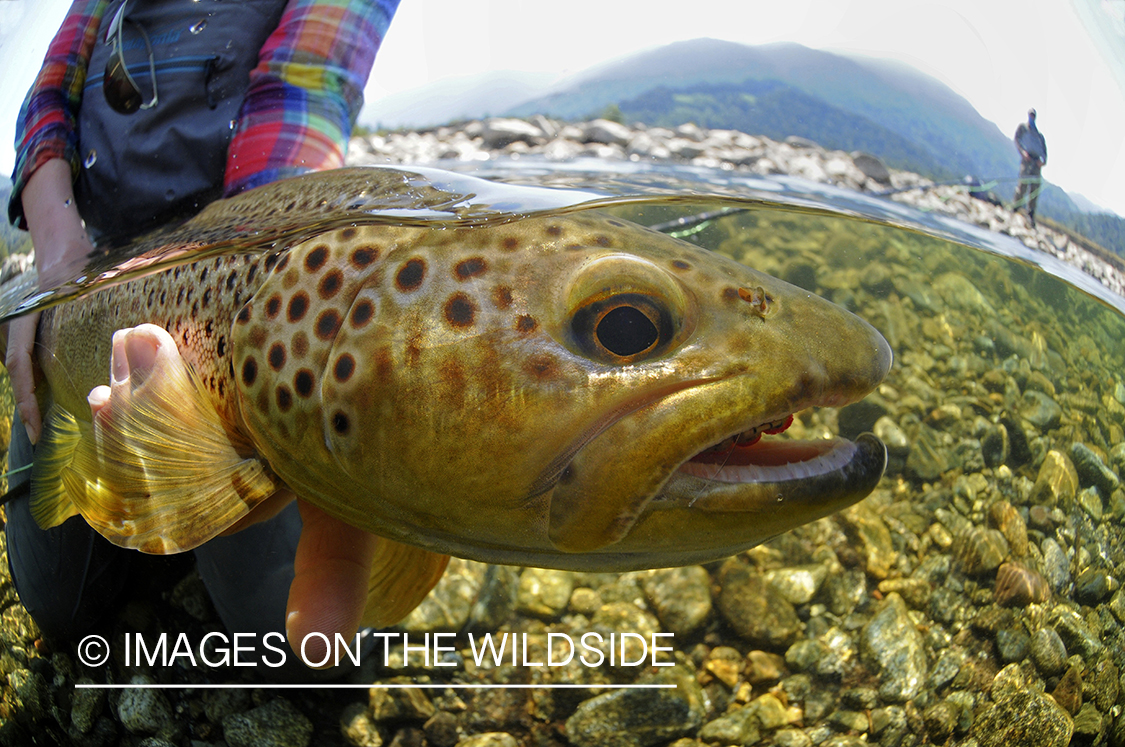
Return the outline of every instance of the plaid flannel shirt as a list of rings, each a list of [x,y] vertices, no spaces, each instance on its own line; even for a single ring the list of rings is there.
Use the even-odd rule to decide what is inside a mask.
[[[363,88],[399,0],[289,0],[278,26],[261,49],[239,116],[227,156],[223,194],[230,195],[283,177],[342,165],[350,132],[363,101]],[[16,145],[17,155],[9,213],[10,220],[23,223],[21,193],[29,178],[46,160],[65,158],[75,175],[80,167],[77,119],[90,56],[109,0],[75,0],[50,46],[38,76],[22,106],[17,126]]]

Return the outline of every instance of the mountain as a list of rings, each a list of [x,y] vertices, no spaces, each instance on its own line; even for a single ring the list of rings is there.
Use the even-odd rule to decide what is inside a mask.
[[[842,110],[779,81],[749,79],[741,83],[699,84],[677,89],[661,86],[618,104],[623,120],[644,122],[649,125],[674,127],[689,120],[707,128],[734,129],[760,134],[780,141],[791,135],[805,137],[827,148],[848,151],[860,150],[875,152],[892,167],[917,172],[934,174],[946,179],[957,179],[960,175],[953,172],[928,150],[868,118]]]
[[[711,39],[697,39],[667,45],[593,68],[547,94],[511,108],[506,115],[526,117],[536,113],[572,120],[598,115],[610,105],[618,105],[623,115],[650,124],[678,125],[691,120],[703,127],[722,127],[775,136],[801,135],[831,148],[868,150],[895,165],[940,180],[953,180],[971,174],[983,180],[1004,179],[996,191],[1008,200],[1013,196],[1020,160],[1009,136],[983,117],[962,97],[940,82],[902,63],[872,58],[843,56],[788,43],[753,46]],[[1076,229],[1083,211],[1059,188],[1045,182],[1037,213]],[[1081,222],[1092,238],[1123,254],[1125,249],[1118,239],[1125,231],[1098,229],[1124,219],[1111,216]]]
[[[969,172],[980,177],[1014,175],[1018,169],[1018,156],[1008,136],[978,114],[968,102],[941,83],[900,63],[868,58],[852,58],[788,43],[753,46],[711,39],[697,39],[669,45],[595,68],[582,75],[566,88],[515,107],[507,113],[516,117],[539,113],[575,120],[601,111],[607,105],[631,99],[660,86],[682,92],[697,85],[743,84],[749,81],[777,81],[847,113],[865,118],[928,151],[950,173],[960,177]]]

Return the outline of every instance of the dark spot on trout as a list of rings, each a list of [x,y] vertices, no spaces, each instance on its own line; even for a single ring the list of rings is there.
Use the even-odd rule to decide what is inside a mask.
[[[447,300],[444,309],[445,320],[454,328],[463,329],[473,325],[477,308],[471,299],[463,293],[456,293]]]
[[[685,271],[691,269],[691,266],[688,262],[678,259],[671,262],[673,268],[678,270]]]
[[[528,374],[537,379],[542,380],[553,378],[557,371],[557,367],[555,359],[551,356],[547,355],[538,355],[530,357],[524,367],[524,369]]]
[[[279,258],[277,254],[266,256],[264,264],[264,268],[266,272],[270,272],[277,263]]]
[[[292,404],[292,394],[288,388],[283,385],[279,385],[276,390],[276,400],[278,408],[281,412],[288,412]]]
[[[200,275],[199,282],[202,283],[206,281],[210,269],[204,266],[202,270]]]
[[[204,329],[204,333],[207,338],[210,338],[213,334],[213,320],[208,319],[205,324]]]
[[[290,323],[296,323],[303,319],[308,309],[309,301],[308,294],[301,290],[290,299],[287,310],[287,318]]]
[[[351,325],[357,329],[361,328],[367,324],[373,316],[374,312],[374,305],[370,300],[362,299],[356,303],[352,310],[351,317]]]
[[[285,270],[288,265],[290,256],[287,252],[284,255],[280,256],[276,268],[276,272],[281,272]]]
[[[280,294],[275,294],[268,299],[266,306],[266,314],[267,318],[272,320],[277,316],[281,309],[282,301]]]
[[[534,332],[539,327],[537,322],[531,315],[521,315],[517,318],[516,327],[517,331],[522,334],[529,334]]]
[[[256,275],[258,268],[257,264],[252,264],[249,268],[247,272],[247,283],[251,283]]]
[[[379,382],[385,385],[389,384],[392,378],[394,369],[393,358],[389,347],[383,346],[375,352],[374,363],[376,376]]]
[[[181,305],[183,302],[185,294],[185,290],[182,286],[178,291],[177,298],[177,302],[176,300],[177,305]]]
[[[276,343],[270,347],[268,354],[268,361],[269,365],[275,372],[281,370],[285,363],[287,357],[285,348],[282,343]]]
[[[355,369],[355,359],[351,354],[345,353],[338,358],[334,368],[334,376],[338,382],[343,383],[349,380]]]
[[[620,228],[625,228],[625,224],[619,221],[615,220],[608,220],[606,221],[609,225]]]
[[[546,232],[548,236],[557,237],[562,234],[562,228],[557,225],[550,225],[546,228]]]
[[[236,271],[231,271],[228,276],[226,282],[226,287],[227,291],[232,291],[234,287],[237,277]]]
[[[496,307],[501,310],[509,308],[512,303],[512,292],[510,288],[506,286],[496,286],[493,291],[493,302]]]
[[[563,470],[558,479],[559,484],[564,485],[568,485],[572,483],[576,476],[576,471],[571,462],[564,470]]]
[[[257,372],[257,364],[253,357],[248,357],[244,363],[242,370],[242,377],[243,383],[247,386],[252,386],[256,380]]]
[[[564,249],[567,251],[580,251],[586,249],[585,245],[573,243],[565,246]]]
[[[723,298],[728,301],[740,300],[739,289],[737,288],[727,286],[722,292]]]
[[[482,274],[487,270],[487,263],[482,257],[474,257],[459,262],[455,267],[455,275],[457,279],[463,281]]]
[[[403,264],[400,268],[396,276],[395,283],[399,291],[404,292],[410,292],[418,289],[421,285],[425,277],[426,267],[424,260],[417,258],[412,258]]]
[[[192,320],[194,320],[197,318],[199,309],[199,302],[197,301],[193,303],[190,313]]]
[[[602,235],[597,235],[594,240],[597,245],[603,247],[607,247],[611,245],[611,242],[608,236]]]
[[[315,247],[305,258],[305,268],[310,272],[314,273],[320,270],[326,262],[329,254],[329,249],[327,245],[322,244]]]
[[[212,292],[210,288],[205,290],[202,299],[202,308],[206,309],[209,305]]]
[[[266,329],[261,326],[254,326],[246,335],[247,341],[252,349],[256,350],[260,349],[265,345],[267,338]]]
[[[352,253],[350,259],[351,263],[358,269],[363,269],[378,259],[380,252],[378,248],[374,246],[367,245],[356,248]]]
[[[518,250],[520,247],[520,240],[516,237],[509,236],[504,238],[501,243],[501,248],[505,251],[512,252]]]
[[[295,376],[294,383],[297,394],[304,398],[309,397],[313,391],[315,381],[314,376],[312,371],[308,369],[300,369]]]
[[[162,307],[166,302],[166,293],[165,291],[161,291],[159,301],[159,303]]]
[[[291,349],[294,356],[298,358],[304,358],[308,350],[308,339],[305,331],[299,331],[294,334],[291,343]]]
[[[336,411],[333,416],[333,427],[337,434],[341,435],[345,435],[348,433],[350,426],[350,421],[346,414],[340,411]]]
[[[251,311],[250,304],[247,304],[240,310],[236,319],[238,323],[244,325],[250,322],[251,318]]]
[[[354,227],[350,227],[342,230],[341,233],[341,238],[346,241],[350,241],[354,239],[358,232],[358,230]]]
[[[328,340],[335,336],[340,326],[342,321],[338,312],[334,309],[328,309],[321,313],[317,319],[315,329],[317,337],[323,340]]]
[[[318,286],[318,291],[320,298],[327,300],[332,298],[339,290],[343,283],[343,273],[338,269],[334,269],[325,274]]]
[[[405,360],[408,366],[412,366],[416,365],[420,359],[422,349],[420,343],[421,336],[418,334],[413,334],[407,342],[405,353]]]

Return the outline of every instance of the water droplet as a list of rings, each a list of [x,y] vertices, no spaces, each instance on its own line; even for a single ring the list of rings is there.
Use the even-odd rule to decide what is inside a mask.
[[[230,130],[234,130],[236,126],[236,121],[233,119],[229,121],[228,125]]]
[[[207,19],[202,19],[189,27],[190,34],[197,35],[203,31],[207,24]]]
[[[69,208],[73,204],[73,200],[68,198],[68,199],[64,200],[64,206],[65,208]]]
[[[83,163],[85,168],[90,168],[96,163],[97,159],[97,155],[96,150],[91,149],[88,153]]]

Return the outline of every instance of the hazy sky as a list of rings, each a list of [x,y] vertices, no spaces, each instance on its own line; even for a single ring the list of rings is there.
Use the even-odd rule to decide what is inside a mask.
[[[539,0],[403,0],[378,57],[367,93],[368,107],[378,107],[379,98],[444,78],[464,77],[491,70],[521,70],[565,75],[611,59],[678,40],[711,37],[752,44],[792,41],[816,48],[894,58],[910,64],[950,85],[1006,134],[1013,132],[1030,106],[1038,109],[1038,125],[1048,141],[1050,160],[1043,173],[1054,183],[1125,215],[1125,70],[1120,69],[1125,35],[1125,0],[788,0],[694,0],[690,3],[641,3],[613,0],[570,0],[564,4]],[[10,173],[14,157],[10,147],[19,103],[35,74],[49,40],[69,4],[66,0],[0,0],[0,169]],[[1095,40],[1085,31],[1076,8],[1104,29]]]

